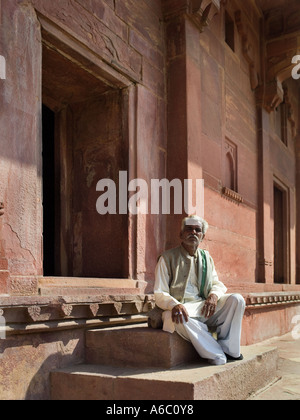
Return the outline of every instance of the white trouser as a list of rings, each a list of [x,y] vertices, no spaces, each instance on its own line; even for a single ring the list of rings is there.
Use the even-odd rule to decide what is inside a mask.
[[[224,353],[236,358],[240,357],[240,346],[242,321],[245,309],[245,302],[242,296],[238,294],[224,296],[225,302],[219,310],[209,319],[201,318],[191,318],[183,324],[175,324],[175,329],[178,334],[186,340],[191,342],[200,356],[201,357],[208,360],[211,364],[220,365],[227,363],[227,359]],[[216,341],[208,330],[208,328],[216,329],[218,340]]]

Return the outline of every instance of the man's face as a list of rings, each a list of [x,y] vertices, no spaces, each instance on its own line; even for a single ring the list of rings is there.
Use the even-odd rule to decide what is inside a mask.
[[[199,246],[200,242],[204,239],[203,229],[202,225],[200,223],[196,223],[192,225],[189,225],[191,224],[185,225],[184,229],[181,233],[180,237],[183,243],[189,246],[195,246],[195,245]]]

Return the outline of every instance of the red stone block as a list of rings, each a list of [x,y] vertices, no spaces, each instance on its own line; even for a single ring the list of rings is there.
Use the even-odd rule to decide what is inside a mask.
[[[8,262],[6,258],[0,258],[0,271],[1,271],[5,270],[4,271],[8,270]]]
[[[148,7],[147,3],[142,0],[138,2],[134,0],[115,0],[115,11],[118,16],[128,24],[133,27],[137,30],[147,39],[154,45],[163,50],[162,24],[160,20],[156,14]]]
[[[110,5],[105,2],[105,0],[78,0],[79,5],[80,4],[87,10],[94,15],[105,25],[126,42],[128,41],[128,26],[120,19],[116,15],[112,9],[115,9],[111,3]]]
[[[141,73],[141,57],[136,51],[132,49],[112,30],[107,27],[103,22],[98,19],[76,2],[70,3],[64,0],[59,3],[44,2],[40,0],[33,0],[35,6],[41,13],[60,25],[63,23],[71,33],[75,35],[77,39],[82,41],[87,47],[91,48],[107,61],[118,68],[134,74],[135,78],[139,81]],[[67,13],[68,19],[64,18]]]
[[[136,30],[130,29],[129,38],[129,44],[142,55],[154,66],[161,70],[164,68],[164,58],[161,52],[153,47],[152,43],[151,43],[141,36]]]
[[[9,273],[8,271],[2,271],[1,269],[0,274],[0,294],[7,294],[8,292]]]

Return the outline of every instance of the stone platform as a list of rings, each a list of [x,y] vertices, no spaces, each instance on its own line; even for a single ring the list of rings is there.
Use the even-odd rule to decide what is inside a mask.
[[[172,335],[159,330],[151,330],[144,326],[127,327],[88,331],[86,337],[86,363],[56,371],[51,373],[51,396],[53,400],[222,400],[244,400],[260,389],[272,382],[276,376],[278,357],[277,348],[256,345],[243,348],[244,360],[237,362],[231,362],[223,366],[211,366],[198,356],[191,345],[183,340],[176,333]]]

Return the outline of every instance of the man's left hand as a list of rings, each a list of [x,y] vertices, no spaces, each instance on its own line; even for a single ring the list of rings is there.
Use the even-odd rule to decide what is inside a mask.
[[[205,303],[201,314],[206,318],[209,318],[215,314],[217,306],[218,301],[218,297],[216,295],[212,294],[207,299]]]

